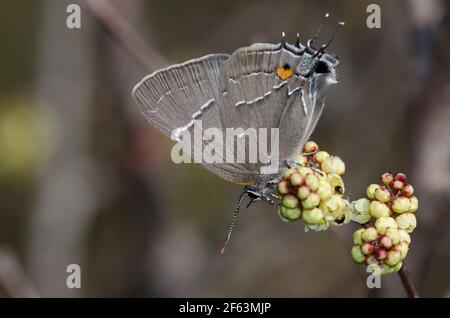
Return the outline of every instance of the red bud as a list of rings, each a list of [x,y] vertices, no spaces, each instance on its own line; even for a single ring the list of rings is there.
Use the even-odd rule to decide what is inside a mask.
[[[395,180],[403,182],[406,182],[406,176],[405,174],[400,172],[401,173],[397,173],[395,176]]]

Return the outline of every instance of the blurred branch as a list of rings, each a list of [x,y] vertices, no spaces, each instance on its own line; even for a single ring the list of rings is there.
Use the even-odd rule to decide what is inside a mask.
[[[145,41],[133,28],[114,5],[107,1],[103,0],[85,0],[88,9],[96,19],[117,42],[119,44],[137,61],[148,69],[153,70],[157,69],[164,65],[168,64],[167,60]]]
[[[33,285],[28,278],[19,262],[14,254],[8,249],[4,248],[0,248],[0,284],[3,288],[9,297],[31,297],[39,297],[39,293],[38,293]]]
[[[409,298],[419,298],[419,296],[416,289],[405,268],[405,266],[402,266],[398,273],[400,277],[402,284]]]

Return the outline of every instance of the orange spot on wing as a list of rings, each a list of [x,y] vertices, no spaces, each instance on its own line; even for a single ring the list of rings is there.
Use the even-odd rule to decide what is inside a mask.
[[[280,79],[285,80],[289,79],[293,74],[294,73],[292,68],[287,64],[286,65],[278,67],[276,71],[277,75]]]

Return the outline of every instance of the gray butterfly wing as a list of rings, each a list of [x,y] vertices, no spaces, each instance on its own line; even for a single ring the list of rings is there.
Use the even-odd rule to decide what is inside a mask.
[[[175,141],[180,141],[184,132],[189,131],[193,137],[194,120],[201,120],[203,130],[210,128],[223,129],[219,110],[223,104],[222,100],[223,64],[229,55],[219,54],[221,55],[209,55],[159,70],[148,76],[134,87],[133,96],[140,111],[149,122],[168,137]],[[226,163],[203,163],[204,167],[213,173],[229,181],[239,183],[243,180],[241,174],[246,171],[239,165],[230,166]],[[217,143],[191,138],[193,142],[190,149],[191,157],[198,155],[203,155],[203,149],[207,150],[217,145]],[[224,158],[219,155],[219,160],[225,162]]]
[[[234,127],[238,125],[244,129],[251,128],[267,128],[269,135],[271,128],[279,129],[279,160],[289,158],[298,152],[303,143],[314,114],[314,103],[309,98],[308,80],[298,74],[294,74],[285,81],[277,76],[277,69],[287,64],[294,71],[303,59],[303,55],[298,52],[289,50],[275,44],[255,44],[249,47],[242,48],[233,53],[224,63],[225,78],[223,103],[224,107],[220,109],[223,127]],[[266,175],[261,173],[262,163],[245,163],[244,167],[249,181],[254,183],[263,182],[271,179],[274,175]],[[237,143],[244,143],[247,148],[248,139],[242,138]]]
[[[194,119],[202,119],[203,129],[216,128],[225,136],[228,128],[241,128],[245,130],[249,128],[267,128],[269,146],[271,128],[279,128],[279,159],[290,158],[297,153],[312,131],[323,107],[323,93],[317,91],[320,87],[315,77],[307,78],[295,73],[287,80],[280,79],[276,73],[277,68],[287,64],[295,70],[304,65],[310,66],[311,54],[305,53],[303,47],[299,48],[287,44],[289,49],[273,44],[255,44],[249,47],[239,49],[231,55],[210,55],[196,59],[158,71],[143,79],[133,90],[133,95],[141,111],[149,121],[166,135],[174,140],[178,141],[181,134],[186,131],[192,132]],[[238,163],[235,157],[233,163],[225,163],[227,159],[223,153],[217,157],[224,163],[203,163],[204,167],[213,173],[232,182],[246,184],[255,184],[273,179],[277,174],[261,174],[261,163]],[[193,144],[193,154],[202,153],[202,149],[210,149],[218,145],[216,140],[202,141]],[[248,144],[245,136],[236,136],[232,146],[226,140],[224,149],[234,148],[235,152],[239,145],[244,146],[248,153]]]
[[[157,71],[146,77],[136,85],[133,91],[133,96],[141,112],[149,122],[167,136],[175,140],[178,140],[182,129],[191,129],[190,124],[193,119],[200,119],[216,126],[221,124],[219,112],[221,97],[218,93],[223,74],[223,61],[227,59],[229,55],[209,55]]]

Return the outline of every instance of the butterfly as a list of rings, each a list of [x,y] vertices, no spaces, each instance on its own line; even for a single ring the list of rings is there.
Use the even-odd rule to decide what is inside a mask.
[[[303,46],[300,42],[298,33],[296,43],[288,43],[283,31],[281,44],[258,43],[238,49],[230,55],[226,54],[211,54],[159,70],[149,75],[136,85],[132,94],[141,112],[148,121],[165,135],[178,143],[183,132],[193,132],[195,120],[201,120],[204,129],[215,128],[225,132],[229,128],[278,129],[278,155],[281,160],[279,170],[286,169],[298,153],[313,131],[324,108],[327,88],[336,82],[336,67],[339,63],[338,57],[325,51],[335,38],[336,30],[330,40],[317,49],[312,46],[320,31]],[[274,173],[261,173],[262,162],[251,163],[226,160],[219,163],[201,163],[207,170],[224,179],[245,186],[237,205],[224,247],[228,243],[243,197],[248,195],[250,203],[261,200],[277,206],[270,194],[281,174],[278,170]],[[193,144],[192,156],[201,151],[205,147],[211,147],[211,141],[201,139]],[[226,141],[224,146],[236,149],[240,143],[245,143],[245,138],[239,139],[231,145]],[[244,144],[244,149],[248,152],[249,146]]]

